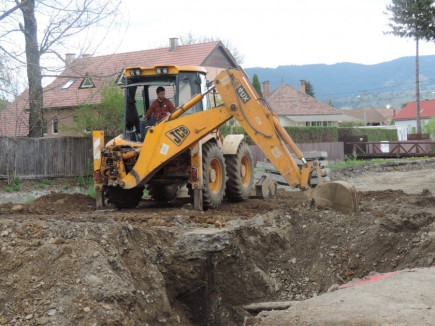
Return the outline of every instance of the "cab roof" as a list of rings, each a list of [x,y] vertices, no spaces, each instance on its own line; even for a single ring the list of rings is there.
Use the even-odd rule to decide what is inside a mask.
[[[155,65],[157,66],[145,67],[137,66],[125,68],[124,75],[126,78],[136,76],[143,76],[166,75],[175,75],[181,72],[187,72],[185,71],[193,72],[197,72],[207,74],[207,70],[203,67],[199,66],[186,66],[164,65]]]

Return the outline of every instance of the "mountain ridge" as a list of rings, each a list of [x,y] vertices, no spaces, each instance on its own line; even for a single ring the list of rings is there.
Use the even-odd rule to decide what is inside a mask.
[[[415,100],[415,56],[397,58],[390,61],[370,65],[347,62],[332,64],[286,65],[281,65],[275,68],[264,68],[260,67],[246,68],[245,70],[251,81],[254,74],[258,75],[260,82],[269,81],[271,91],[284,82],[300,90],[300,80],[306,80],[312,84],[316,98],[326,103],[332,101],[336,108],[349,107],[353,108],[370,107],[385,107],[389,105],[397,108],[403,103]],[[420,86],[423,98],[435,98],[435,55],[419,56],[420,72]]]

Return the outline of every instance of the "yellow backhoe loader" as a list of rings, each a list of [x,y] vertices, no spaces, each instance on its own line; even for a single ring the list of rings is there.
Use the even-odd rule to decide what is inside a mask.
[[[265,100],[259,97],[243,71],[235,69],[227,69],[218,74],[211,85],[207,84],[205,70],[199,67],[162,65],[153,67],[131,67],[124,70],[125,104],[123,134],[109,141],[105,146],[103,132],[94,131],[94,175],[97,198],[97,208],[102,208],[106,200],[120,208],[135,207],[141,200],[145,186],[154,200],[167,201],[173,199],[181,185],[187,185],[195,209],[217,208],[225,197],[232,201],[248,200],[254,183],[253,157],[248,145],[243,140],[243,135],[232,135],[222,138],[217,128],[234,117],[291,186],[306,192],[308,198],[320,206],[328,207],[345,212],[355,212],[358,206],[356,192],[354,186],[344,181],[322,182],[322,170],[318,161],[306,162],[302,153],[281,125],[276,114],[272,112]],[[177,108],[174,112],[157,122],[144,121],[140,117],[147,112],[158,86],[164,86],[168,96]],[[219,97],[214,96],[222,105],[211,108],[210,93],[216,91]],[[289,151],[294,153],[304,164],[300,170]],[[313,173],[317,174],[318,184],[314,189],[310,184]]]

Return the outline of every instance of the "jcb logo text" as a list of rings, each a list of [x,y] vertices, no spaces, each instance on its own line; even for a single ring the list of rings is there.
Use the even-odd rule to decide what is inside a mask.
[[[184,126],[180,126],[165,133],[167,137],[177,145],[181,145],[182,143],[189,134],[191,132]]]

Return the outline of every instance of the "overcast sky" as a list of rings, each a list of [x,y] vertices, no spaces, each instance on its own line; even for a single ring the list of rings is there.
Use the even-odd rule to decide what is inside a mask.
[[[183,36],[190,33],[197,37],[214,37],[231,43],[244,57],[243,67],[275,67],[281,65],[296,65],[347,62],[367,64],[374,64],[402,57],[415,55],[415,41],[384,34],[388,29],[388,17],[385,13],[386,7],[392,1],[382,0],[254,0],[247,1],[227,0],[212,1],[190,0],[143,1],[124,0],[123,16],[130,21],[127,33],[112,33],[109,42],[100,50],[106,52],[125,52],[169,46],[169,38]],[[435,54],[435,43],[422,42],[420,46],[420,55]],[[122,44],[116,41],[122,39]]]

